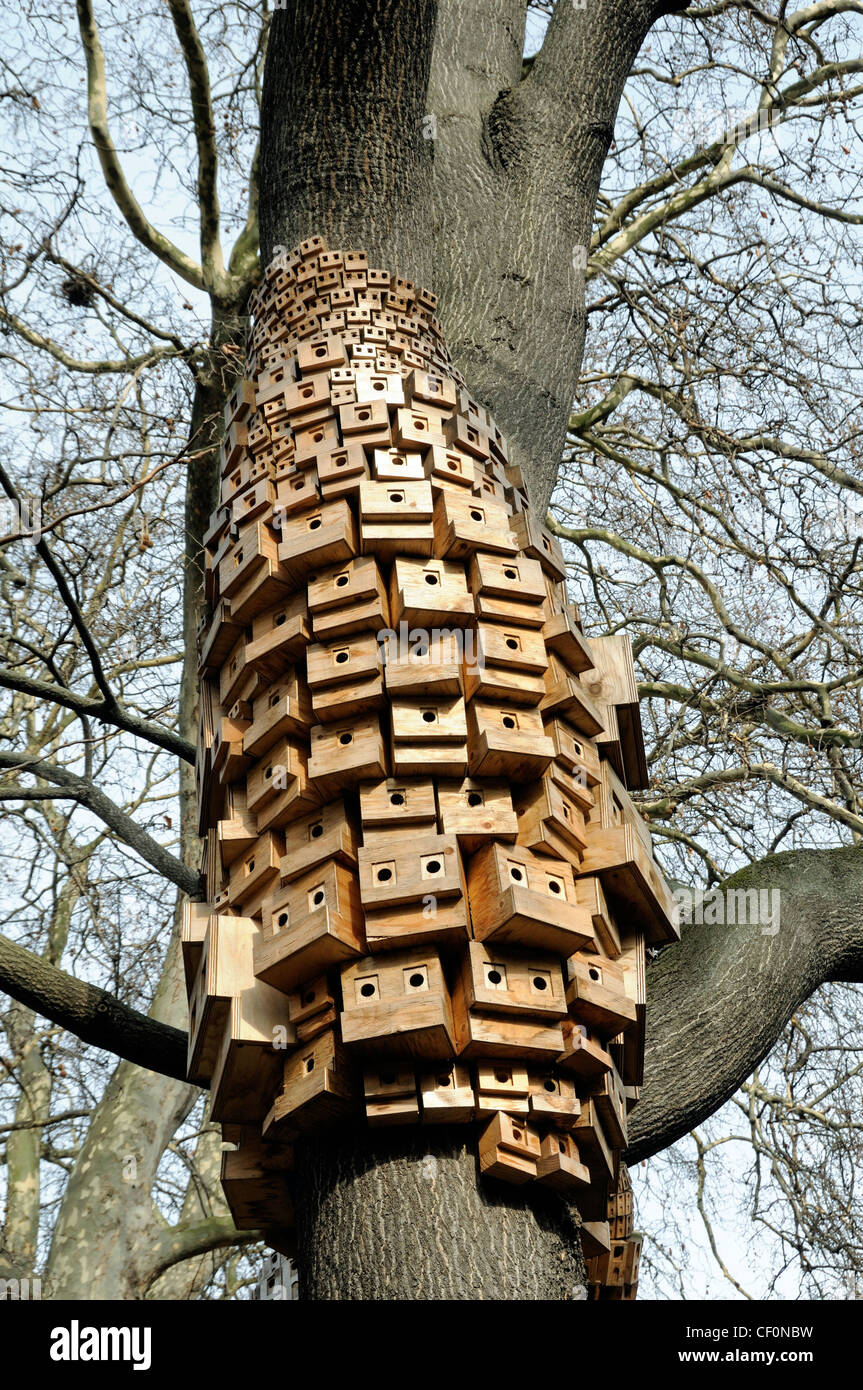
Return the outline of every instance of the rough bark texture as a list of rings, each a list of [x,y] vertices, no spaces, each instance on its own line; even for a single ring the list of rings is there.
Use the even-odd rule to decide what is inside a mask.
[[[526,1199],[517,1190],[500,1183],[478,1182],[474,1129],[446,1127],[423,1130],[370,1131],[364,1126],[312,1141],[298,1149],[295,1178],[300,1258],[300,1298],[307,1300],[569,1300],[584,1297],[585,1272],[577,1226],[578,1217],[556,1193],[538,1191]]]
[[[0,936],[0,968],[4,990],[16,999],[88,1043],[168,1076],[185,1077],[185,1033],[174,1027],[169,1027],[123,1004],[107,991],[74,978],[10,940]]]
[[[631,1117],[629,1163],[661,1151],[709,1116],[733,1094],[768,1053],[796,1008],[823,982],[863,980],[863,851],[854,847],[828,851],[800,851],[772,856],[738,873],[723,885],[723,891],[751,889],[780,892],[780,923],[775,935],[763,934],[757,925],[695,925],[684,927],[681,946],[663,952],[649,970],[645,1085],[642,1099]]]
[[[534,505],[542,515],[554,483],[585,338],[583,249],[588,243],[599,178],[626,76],[651,23],[667,6],[652,0],[595,0],[583,11],[565,2],[557,7],[544,48],[525,79],[521,79],[525,5],[517,0],[423,0],[409,6],[394,0],[306,1],[274,16],[263,94],[261,234],[264,261],[277,243],[292,246],[313,232],[326,232],[334,245],[355,245],[440,295],[442,324],[456,365],[481,403],[490,409],[529,478]]]

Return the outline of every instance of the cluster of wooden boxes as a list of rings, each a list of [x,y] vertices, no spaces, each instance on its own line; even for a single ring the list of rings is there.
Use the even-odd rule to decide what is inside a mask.
[[[335,251],[315,237],[273,264],[253,298],[245,374],[226,405],[220,502],[205,539],[207,620],[200,634],[200,721],[197,774],[208,900],[187,905],[182,935],[190,1005],[189,1077],[211,1086],[212,1115],[225,1126],[224,1185],[237,1225],[286,1232],[292,1223],[288,1173],[296,1137],[364,1111],[370,1125],[478,1123],[481,1171],[509,1183],[535,1182],[571,1193],[581,1208],[595,1285],[631,1289],[633,1266],[615,1263],[609,1214],[642,1077],[646,946],[674,939],[670,894],[652,855],[650,836],[629,794],[647,780],[632,657],[626,637],[586,638],[565,592],[565,564],[556,540],[531,513],[520,469],[509,462],[504,438],[450,365],[431,294],[370,265],[364,253]]]

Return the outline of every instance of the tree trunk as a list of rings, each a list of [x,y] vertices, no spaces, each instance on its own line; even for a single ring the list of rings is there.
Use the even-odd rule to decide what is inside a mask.
[[[369,1130],[363,1126],[316,1138],[297,1148],[295,1178],[301,1300],[571,1300],[585,1297],[585,1269],[578,1232],[578,1216],[557,1193],[536,1190],[528,1197],[503,1183],[478,1182],[475,1128],[462,1126],[417,1130]]]
[[[554,484],[581,359],[584,337],[584,268],[599,178],[625,79],[651,21],[668,6],[641,0],[595,0],[588,11],[559,3],[543,50],[523,81],[524,0],[421,0],[409,7],[395,0],[308,1],[274,16],[262,95],[261,258],[320,232],[335,246],[367,250],[372,259],[440,295],[442,324],[453,359],[475,397],[493,413],[530,485],[533,506],[541,520]],[[476,1161],[462,1135],[396,1136],[356,1131],[300,1147],[296,1179],[302,1297],[310,1298],[570,1298],[584,1273],[576,1218],[558,1200],[487,1191],[477,1183]]]
[[[522,80],[524,0],[421,0],[410,6],[395,0],[306,1],[274,16],[264,82],[262,112],[261,242],[265,264],[275,244],[294,245],[312,233],[324,233],[333,245],[366,249],[379,263],[439,294],[443,327],[451,353],[475,397],[491,411],[530,483],[533,505],[541,518],[555,482],[584,343],[584,270],[599,179],[623,86],[650,22],[671,6],[640,0],[594,0],[586,10],[558,4],[543,50]]]

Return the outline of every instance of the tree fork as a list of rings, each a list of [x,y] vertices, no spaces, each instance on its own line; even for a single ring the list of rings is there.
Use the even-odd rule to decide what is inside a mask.
[[[266,264],[276,244],[291,246],[319,231],[334,245],[364,249],[380,264],[438,293],[448,348],[477,400],[491,411],[508,440],[512,457],[525,471],[538,517],[542,518],[554,485],[582,357],[584,338],[584,273],[599,180],[623,86],[638,49],[655,18],[675,7],[652,0],[594,0],[588,11],[558,5],[543,50],[522,80],[525,4],[514,0],[437,0],[402,6],[397,0],[356,0],[335,6],[324,0],[311,1],[274,14],[263,86],[261,141],[261,250]]]

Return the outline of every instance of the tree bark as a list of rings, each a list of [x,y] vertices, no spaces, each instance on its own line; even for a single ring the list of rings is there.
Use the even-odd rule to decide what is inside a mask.
[[[779,893],[780,927],[773,936],[757,925],[693,925],[683,928],[681,945],[663,951],[648,971],[646,1064],[643,1097],[632,1116],[627,1161],[632,1163],[660,1151],[705,1120],[730,1098],[772,1048],[795,1009],[823,983],[863,981],[863,850],[855,847],[824,851],[798,851],[773,855],[739,872],[722,885],[722,891],[753,890]]]
[[[507,1184],[477,1181],[476,1130],[459,1127],[377,1131],[362,1126],[315,1138],[297,1148],[295,1178],[301,1300],[570,1300],[584,1298],[585,1271],[578,1231],[578,1214],[556,1193],[539,1190],[527,1197]]]

